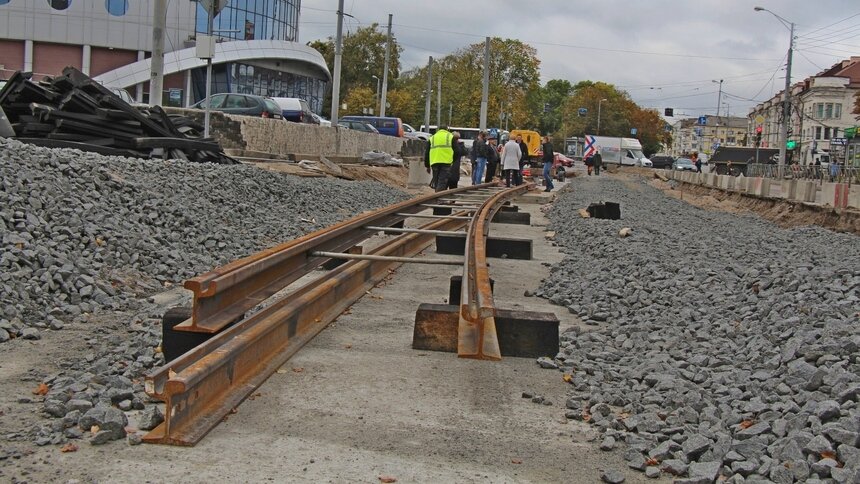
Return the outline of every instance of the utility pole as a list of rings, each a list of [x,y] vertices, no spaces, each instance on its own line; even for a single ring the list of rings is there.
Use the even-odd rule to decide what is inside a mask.
[[[164,73],[164,40],[166,25],[167,0],[155,0],[153,3],[153,27],[152,31],[153,39],[153,45],[151,61],[150,90],[149,101],[152,106],[162,106],[163,77]]]
[[[425,108],[424,119],[424,127],[425,131],[430,132],[430,114],[431,104],[432,84],[432,74],[433,58],[431,55],[429,59],[427,71],[427,79]]]
[[[490,37],[486,37],[485,43],[483,76],[481,104],[480,109],[480,114],[479,129],[484,132],[487,128],[488,100],[489,78],[490,41]]]
[[[787,58],[785,84],[785,90],[783,108],[783,123],[781,124],[780,135],[779,175],[782,177],[787,160],[787,149],[788,127],[791,118],[790,101],[791,75],[793,48],[794,32],[795,25],[792,21],[790,24],[790,40]]]
[[[382,82],[382,88],[380,102],[380,116],[383,117],[386,115],[386,106],[388,75],[390,59],[390,54],[392,39],[392,19],[393,15],[389,14],[388,19],[387,40],[385,54],[384,68]]]
[[[204,129],[204,138],[208,138],[210,134],[210,100],[212,84],[212,56],[214,56],[214,43],[212,37],[214,15],[217,7],[217,0],[211,0],[209,4],[207,22],[207,42],[211,43],[207,47],[207,51],[211,50],[207,59],[205,96]]]
[[[440,69],[440,73],[437,76],[437,101],[436,106],[437,108],[436,112],[437,130],[441,129],[442,125],[441,120],[441,114],[442,92],[442,74]]]
[[[716,115],[718,119],[720,115],[721,97],[723,79],[718,80],[720,81],[712,80],[712,82],[716,83],[718,82],[719,84],[718,99]]]
[[[331,121],[333,126],[337,126],[340,100],[339,96],[342,57],[343,25],[343,16],[344,0],[339,0],[337,14],[338,18],[337,23],[334,68],[332,92]]]
[[[449,102],[449,118],[448,125],[451,126],[452,124],[453,103]]]

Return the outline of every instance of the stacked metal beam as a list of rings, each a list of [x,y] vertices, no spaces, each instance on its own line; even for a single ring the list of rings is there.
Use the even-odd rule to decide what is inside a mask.
[[[143,158],[181,159],[190,161],[234,164],[238,162],[226,155],[215,140],[201,137],[202,127],[182,116],[169,116],[158,106],[138,108],[129,105],[109,90],[73,67],[66,67],[62,75],[37,82],[32,80],[32,73],[16,71],[0,92],[0,107],[5,114],[16,138],[20,141],[49,147],[72,148],[109,155]]]

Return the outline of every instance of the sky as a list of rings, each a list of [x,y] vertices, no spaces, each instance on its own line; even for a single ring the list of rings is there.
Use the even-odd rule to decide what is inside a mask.
[[[675,110],[675,119],[717,113],[718,97],[721,114],[746,116],[750,108],[782,91],[785,81],[785,61],[789,43],[789,23],[795,22],[795,44],[791,80],[797,82],[852,56],[860,56],[860,1],[851,0],[484,0],[480,2],[454,1],[346,0],[344,32],[377,23],[383,33],[389,14],[393,14],[393,34],[402,47],[401,61],[404,69],[426,64],[429,56],[442,57],[490,36],[518,39],[538,49],[542,85],[551,79],[606,81],[629,93],[633,100],[643,107]],[[302,0],[298,40],[303,43],[335,36],[337,0]],[[754,11],[754,5],[763,7],[785,20],[785,24],[767,11]]]

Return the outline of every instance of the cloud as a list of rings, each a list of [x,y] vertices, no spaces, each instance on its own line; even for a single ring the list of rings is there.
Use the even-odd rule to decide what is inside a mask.
[[[798,51],[794,58],[792,80],[796,82],[853,54],[860,55],[860,6],[853,0],[829,0],[814,2],[795,0],[583,0],[557,0],[469,2],[445,0],[430,2],[404,2],[400,0],[346,0],[344,11],[355,18],[346,18],[345,31],[378,22],[384,29],[388,13],[393,13],[394,33],[404,49],[401,58],[404,69],[426,64],[428,56],[441,57],[490,36],[515,38],[536,47],[541,63],[541,82],[556,78],[577,82],[584,79],[600,80],[624,87],[640,105],[657,108],[672,107],[691,116],[716,113],[718,85],[710,81],[723,79],[724,101],[728,103],[732,114],[744,115],[755,102],[743,99],[767,100],[784,86],[784,62],[790,31],[768,12],[754,12],[753,5],[760,5],[797,24]],[[301,43],[335,35],[337,0],[303,0],[299,35]],[[841,44],[828,44],[837,39]]]

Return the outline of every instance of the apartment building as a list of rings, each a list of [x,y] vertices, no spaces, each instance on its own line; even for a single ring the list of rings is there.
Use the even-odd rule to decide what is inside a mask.
[[[698,118],[688,118],[677,121],[673,126],[673,143],[670,153],[675,156],[679,156],[695,151],[709,155],[719,146],[745,146],[747,134],[747,118],[735,117],[706,115]],[[705,121],[703,125],[700,121]]]

